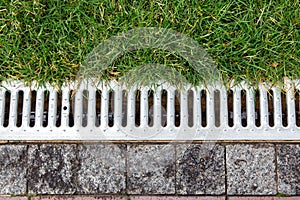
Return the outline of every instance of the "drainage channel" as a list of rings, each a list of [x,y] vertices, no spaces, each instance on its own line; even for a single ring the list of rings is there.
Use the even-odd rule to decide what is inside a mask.
[[[257,89],[250,88],[245,84],[226,89],[220,85],[201,87],[190,87],[180,90],[166,84],[155,88],[144,87],[138,88],[133,87],[128,90],[115,83],[94,85],[87,83],[83,83],[77,88],[70,85],[64,87],[59,91],[49,86],[37,89],[29,88],[18,82],[2,83],[0,90],[0,140],[223,140],[300,140],[300,81],[294,81],[286,85],[287,89],[285,93],[277,87],[267,87],[263,84]]]

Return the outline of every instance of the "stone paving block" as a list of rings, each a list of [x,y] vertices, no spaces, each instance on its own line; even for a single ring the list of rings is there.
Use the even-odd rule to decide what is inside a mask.
[[[300,196],[296,197],[298,196],[290,197],[282,197],[266,196],[246,196],[240,197],[242,196],[238,196],[230,197],[229,195],[228,200],[300,200]]]
[[[28,197],[24,196],[26,197],[16,197],[4,196],[0,196],[0,200],[28,200]]]
[[[126,192],[126,170],[125,161],[126,147],[125,145],[103,144],[87,144],[85,145],[79,145],[79,156],[80,168],[78,172],[78,194],[94,194],[113,193],[118,194]]]
[[[229,195],[272,195],[276,194],[276,183],[275,160],[275,149],[274,145],[270,144],[236,144],[234,145],[227,145],[226,148],[227,179],[227,190]]]
[[[128,145],[128,176],[127,185],[129,194],[175,194],[175,147],[172,145],[162,145]]]
[[[126,196],[93,196],[91,195],[87,196],[75,195],[73,196],[48,196],[32,197],[31,200],[127,200]]]
[[[177,157],[176,158],[176,186],[178,194],[206,194],[210,195],[214,194],[219,195],[225,193],[225,168],[224,147],[220,145],[212,143],[204,143],[202,144],[181,144],[177,145],[176,150]]]
[[[30,194],[72,194],[76,192],[76,173],[78,164],[76,158],[76,145],[72,144],[43,144],[39,145],[30,145],[28,151],[29,157],[28,184],[28,189]]]
[[[298,144],[284,144],[280,145],[277,145],[277,158],[278,168],[277,166],[278,174],[278,192],[281,193],[295,195],[300,195],[300,145]]]
[[[130,196],[130,200],[224,200],[227,198],[224,196]]]
[[[0,194],[11,194],[18,195],[26,193],[26,182],[27,160],[27,146],[25,145],[0,145]]]

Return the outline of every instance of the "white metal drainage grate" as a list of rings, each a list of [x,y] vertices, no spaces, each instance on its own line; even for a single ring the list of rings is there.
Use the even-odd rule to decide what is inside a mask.
[[[258,90],[250,89],[245,85],[232,87],[230,91],[221,86],[196,87],[180,91],[173,87],[165,85],[152,89],[147,87],[139,88],[131,88],[129,91],[113,82],[109,85],[100,85],[96,87],[91,84],[82,84],[76,91],[74,96],[72,96],[74,88],[70,86],[64,87],[61,92],[49,87],[33,90],[18,82],[2,83],[0,90],[0,140],[300,140],[300,82],[294,80],[293,84],[285,85],[289,88],[286,93],[275,87],[268,89],[262,84]]]

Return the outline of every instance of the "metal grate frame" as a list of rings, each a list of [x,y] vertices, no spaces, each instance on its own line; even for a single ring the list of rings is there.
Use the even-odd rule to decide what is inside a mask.
[[[188,87],[180,91],[173,87],[165,84],[154,89],[147,87],[138,88],[132,87],[126,94],[126,112],[124,113],[124,95],[125,88],[112,81],[109,85],[104,84],[94,85],[90,83],[83,83],[77,88],[73,99],[70,95],[76,87],[69,84],[62,88],[60,92],[49,86],[36,89],[36,95],[35,102],[32,102],[32,88],[26,86],[19,82],[4,82],[0,88],[0,140],[137,140],[235,140],[300,140],[300,128],[298,122],[300,116],[299,105],[295,97],[295,93],[300,91],[300,81],[288,81],[284,87],[288,87],[284,100],[281,91],[278,87],[267,88],[265,84],[259,85],[259,110],[260,126],[256,123],[258,116],[256,109],[255,90],[244,84],[232,87],[232,102],[229,103],[228,91],[222,85],[208,86]],[[140,117],[138,127],[136,121],[136,90],[140,90],[139,111]],[[179,125],[176,125],[176,91],[180,102],[180,116]],[[97,91],[101,91],[101,110],[97,114]],[[153,106],[150,113],[148,103],[149,91],[153,91]],[[166,92],[166,113],[162,112],[162,92]],[[203,98],[201,91],[205,91],[205,112],[203,108]],[[166,125],[162,125],[162,118],[166,119]],[[287,122],[284,126],[283,119],[284,114]],[[45,108],[45,97],[47,101],[47,108]],[[204,118],[203,113],[205,113],[205,125],[203,125]],[[150,117],[154,121],[149,125]],[[36,107],[32,113],[32,105]],[[273,100],[270,106],[270,96]],[[74,123],[70,127],[70,120]],[[126,126],[122,121],[126,119]],[[60,124],[56,123],[59,117]],[[270,123],[272,113],[272,126]],[[109,125],[111,120],[114,125]],[[282,107],[284,102],[286,108]],[[228,107],[232,103],[232,108]],[[193,101],[188,100],[192,97]],[[284,109],[286,113],[282,114]]]

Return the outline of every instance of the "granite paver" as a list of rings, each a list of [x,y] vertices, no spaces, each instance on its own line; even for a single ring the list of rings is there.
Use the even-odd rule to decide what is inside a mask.
[[[300,200],[300,196],[284,197],[268,196],[235,196],[233,197],[228,197],[228,200]]]
[[[227,179],[227,190],[229,195],[272,195],[276,194],[276,184],[275,161],[275,149],[274,145],[270,144],[235,144],[233,145],[227,145],[226,148]]]
[[[102,144],[87,144],[85,145],[80,145],[78,149],[79,153],[78,157],[80,164],[80,168],[78,172],[78,187],[77,194],[93,194],[114,193],[118,194],[126,192],[126,184],[125,186],[126,178],[125,176],[126,172],[125,160],[126,146],[124,145]]]
[[[127,182],[128,186],[128,194],[171,194],[175,193],[175,147],[172,145],[128,145],[128,178]]]
[[[225,193],[225,168],[224,147],[218,144],[210,143],[205,143],[203,144],[183,144],[177,145],[176,150],[176,186],[178,194],[207,194],[211,195],[214,194],[219,195]]]
[[[13,194],[18,195],[26,193],[26,182],[27,160],[27,149],[26,145],[0,145],[0,194]]]
[[[76,173],[78,164],[76,158],[76,145],[72,144],[44,144],[40,145],[30,145],[28,150],[29,158],[28,163],[29,167],[28,174],[28,189],[30,194],[72,194],[76,192]]]
[[[126,196],[95,196],[89,195],[87,196],[76,195],[72,196],[46,196],[36,197],[32,197],[31,200],[127,200]]]
[[[227,198],[224,196],[130,196],[130,200],[224,200]]]
[[[280,193],[294,195],[300,195],[300,145],[298,144],[285,144],[281,145],[277,145],[277,161],[278,165],[277,169],[278,173],[278,192]]]

